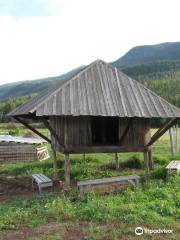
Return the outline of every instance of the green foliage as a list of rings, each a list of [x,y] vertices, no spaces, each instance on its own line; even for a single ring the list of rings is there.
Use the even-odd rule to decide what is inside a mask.
[[[144,162],[142,157],[143,156],[139,154],[135,154],[133,155],[128,159],[122,163],[123,168],[124,167],[133,168],[137,168],[137,169],[139,168],[143,168],[144,164]]]
[[[151,178],[156,179],[166,179],[166,171],[165,167],[156,167],[156,168],[152,170],[150,174]]]
[[[126,189],[122,190],[115,194],[107,195],[100,195],[92,191],[88,193],[83,201],[80,201],[78,189],[74,187],[69,193],[55,193],[50,195],[44,194],[26,198],[20,197],[14,200],[8,202],[0,203],[0,229],[13,229],[23,225],[24,226],[33,227],[51,222],[67,222],[88,221],[95,225],[112,222],[123,222],[135,224],[148,225],[162,227],[170,226],[171,228],[178,224],[180,217],[180,194],[179,190],[180,180],[180,175],[176,175],[166,178],[165,166],[173,159],[180,159],[180,154],[171,157],[158,147],[157,153],[153,155],[155,165],[154,169],[150,173],[150,177],[149,182],[143,181],[144,177],[144,170],[142,169],[143,161],[143,155],[139,153],[128,153],[120,154],[120,163],[123,169],[116,171],[112,166],[114,159],[114,154],[87,154],[84,161],[82,155],[71,155],[71,161],[72,181],[88,179],[94,179],[112,176],[119,176],[128,174],[137,174],[141,176],[142,187],[138,189],[134,189],[131,185]],[[20,177],[30,176],[34,173],[43,173],[51,178],[53,174],[53,168],[52,161],[47,161],[26,163],[4,164],[0,164],[0,174],[16,175]],[[63,180],[64,173],[63,156],[58,153],[58,164],[60,179]],[[167,140],[165,135],[158,143],[162,147],[167,148]],[[93,227],[92,232],[99,231]]]
[[[52,161],[48,160],[47,160],[42,163],[43,162],[33,162],[25,163],[21,162],[14,164],[15,163],[9,164],[1,164],[0,169],[0,173],[3,174],[9,174],[15,176],[30,176],[35,173],[42,173],[48,176],[52,176],[53,174],[53,166]],[[60,161],[58,161],[58,167],[59,169],[62,168],[62,162]]]
[[[10,117],[6,116],[6,114],[7,114],[12,110],[20,105],[24,104],[26,102],[31,99],[31,96],[27,96],[27,97],[16,98],[0,102],[0,122],[6,122],[10,121]]]
[[[167,226],[171,224],[176,220],[180,218],[180,213],[178,210],[180,206],[180,195],[178,192],[178,187],[180,183],[180,176],[174,176],[165,182],[161,180],[152,181],[144,184],[142,189],[136,190],[130,187],[126,190],[118,194],[103,196],[99,196],[89,193],[84,201],[80,201],[76,192],[73,197],[65,197],[54,194],[53,196],[47,195],[37,196],[30,199],[18,199],[9,203],[0,204],[0,229],[6,229],[15,228],[20,224],[26,225],[31,227],[46,223],[50,221],[66,221],[70,220],[72,221],[76,219],[81,220],[106,222],[115,220],[135,223],[158,224],[158,226]]]

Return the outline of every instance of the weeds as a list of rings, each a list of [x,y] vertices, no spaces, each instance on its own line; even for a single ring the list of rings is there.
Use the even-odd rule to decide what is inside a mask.
[[[178,192],[178,187],[180,184],[180,176],[171,176],[166,183],[162,180],[154,180],[144,184],[142,189],[136,190],[130,187],[122,192],[117,194],[105,196],[99,196],[92,193],[89,193],[84,201],[79,201],[78,192],[75,191],[70,195],[64,197],[59,195],[45,196],[38,196],[31,199],[18,199],[9,203],[0,204],[0,228],[5,229],[16,228],[20,223],[31,227],[47,223],[50,221],[65,221],[78,219],[79,220],[105,222],[117,220],[120,220],[125,222],[140,223],[146,222],[147,224],[170,225],[176,220],[180,219],[180,213],[179,209],[180,205],[180,195]]]
[[[145,223],[155,226],[165,226],[169,225],[174,226],[180,219],[180,194],[179,190],[180,180],[180,176],[173,176],[166,178],[165,166],[173,159],[180,159],[180,155],[173,156],[166,156],[161,152],[157,152],[153,157],[155,165],[154,169],[150,173],[150,180],[148,183],[144,182],[141,189],[136,190],[132,186],[116,194],[100,196],[92,192],[88,193],[84,201],[80,201],[79,196],[79,191],[75,188],[65,195],[58,194],[37,196],[29,199],[22,197],[13,201],[4,203],[0,203],[0,229],[12,229],[17,228],[21,225],[32,227],[51,222],[80,221],[87,221],[92,223],[90,230],[92,236],[101,234],[102,230],[96,227],[96,223],[102,223],[114,221],[116,222],[121,221],[121,222],[141,224]],[[135,153],[126,153],[124,154],[119,154],[122,170],[117,171],[113,168],[108,167],[114,165],[114,154],[89,154],[83,159],[82,155],[71,155],[71,177],[73,181],[131,174],[136,174],[144,176],[143,163],[143,155]],[[11,164],[1,164],[0,169],[1,174],[21,176],[30,176],[34,173],[43,173],[51,178],[53,174],[53,166],[52,161],[48,160],[49,161]],[[62,155],[58,153],[58,165],[60,178],[63,179],[64,172],[63,159]]]

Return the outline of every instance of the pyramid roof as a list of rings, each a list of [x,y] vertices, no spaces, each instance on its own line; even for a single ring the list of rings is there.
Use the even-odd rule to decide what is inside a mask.
[[[119,70],[111,65],[101,60],[97,60],[81,70],[73,76],[62,81],[53,87],[48,89],[30,100],[30,101],[22,105],[10,112],[9,116],[22,116],[32,114],[39,117],[42,116],[106,116],[129,117],[137,117],[152,118],[156,117],[163,118],[173,118],[175,117],[180,118],[180,109],[171,104],[140,83],[123,73]]]

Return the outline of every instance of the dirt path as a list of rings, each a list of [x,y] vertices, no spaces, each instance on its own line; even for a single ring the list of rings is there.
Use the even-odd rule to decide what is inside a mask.
[[[140,236],[135,236],[134,230],[136,226],[132,224],[130,224],[119,222],[104,223],[100,224],[96,223],[92,224],[91,222],[73,222],[69,223],[49,223],[38,227],[32,228],[22,227],[18,230],[8,230],[0,231],[0,240],[98,240],[131,240],[142,240],[146,239],[153,240],[162,240],[169,239],[174,240],[179,239],[179,235],[178,231],[171,235],[166,234],[148,235],[148,234]]]
[[[31,182],[31,178],[27,177],[6,176],[4,176],[0,175],[0,202],[11,200],[14,198],[18,197],[16,196],[32,195]]]
[[[40,193],[39,192],[36,184],[33,189],[32,191],[32,179],[31,177],[13,176],[7,176],[9,175],[4,176],[0,175],[0,202],[11,201],[14,199],[16,199],[18,197],[30,197],[35,196]],[[59,191],[60,191],[59,183],[55,182],[53,184],[54,191],[58,192]],[[51,189],[45,189],[44,192],[51,192]]]
[[[45,225],[34,228],[21,227],[21,229],[20,230],[16,230],[2,231],[1,233],[0,240],[25,240],[33,238],[38,239],[42,237],[42,239],[43,239],[49,236],[58,234],[59,237],[63,237],[62,238],[67,240],[72,239],[76,240],[82,239],[85,237],[85,233],[83,233],[82,228],[86,228],[86,224],[85,226],[77,226],[73,224],[59,223],[50,223]]]

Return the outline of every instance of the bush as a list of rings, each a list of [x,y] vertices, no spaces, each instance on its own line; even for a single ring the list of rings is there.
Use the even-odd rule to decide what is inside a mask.
[[[154,169],[150,172],[150,177],[154,179],[166,179],[166,171],[165,167],[158,167]]]
[[[144,165],[143,160],[138,154],[135,154],[127,160],[122,163],[123,168],[124,167],[131,168],[135,168],[139,169],[143,168]]]
[[[162,166],[163,164],[163,166],[168,164],[170,161],[168,158],[160,155],[156,156],[153,157],[154,163]]]

